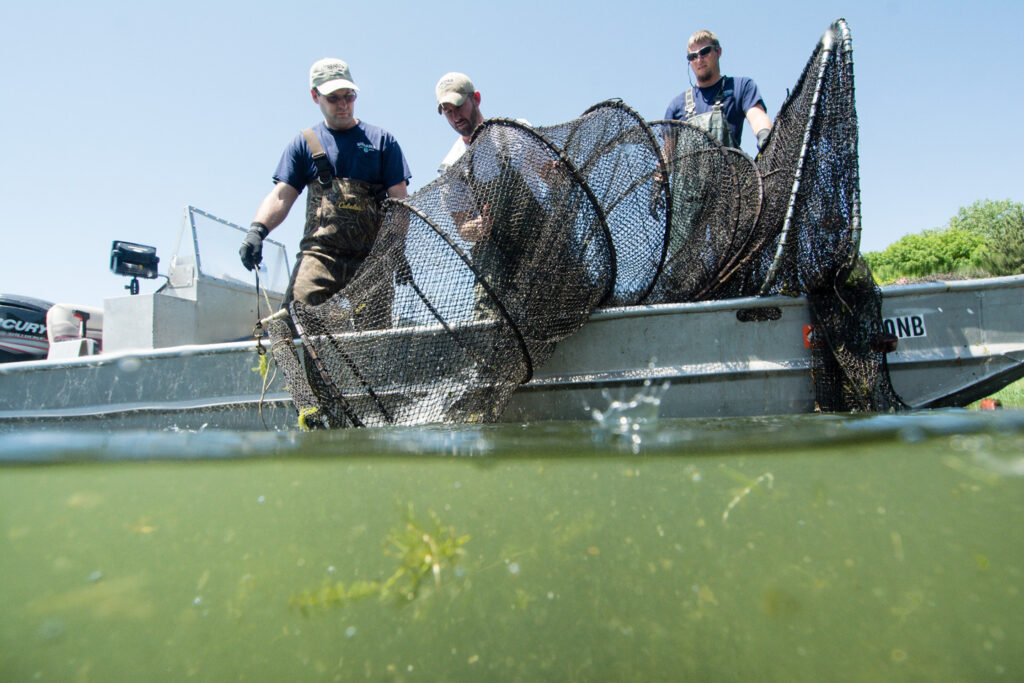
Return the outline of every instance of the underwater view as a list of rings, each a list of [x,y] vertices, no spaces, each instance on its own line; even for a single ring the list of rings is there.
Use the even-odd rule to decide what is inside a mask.
[[[1024,412],[951,410],[916,414],[700,420],[601,420],[574,423],[354,430],[331,432],[17,432],[0,435],[0,677],[11,681],[268,680],[647,680],[872,681],[1021,680],[1024,660]]]

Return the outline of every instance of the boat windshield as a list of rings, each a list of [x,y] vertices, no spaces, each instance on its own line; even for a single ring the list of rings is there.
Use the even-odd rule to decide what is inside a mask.
[[[247,229],[189,205],[186,209],[169,275],[172,286],[180,286],[186,283],[177,281],[180,273],[191,279],[191,265],[202,276],[251,286],[255,285],[255,276],[242,265],[238,256],[238,249]],[[286,249],[283,244],[272,239],[267,239],[263,241],[262,262],[259,267],[259,281],[261,288],[271,293],[283,293],[287,286],[290,270]]]

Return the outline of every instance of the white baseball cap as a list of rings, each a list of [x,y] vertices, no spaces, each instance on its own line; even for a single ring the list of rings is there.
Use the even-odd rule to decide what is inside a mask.
[[[360,90],[352,80],[350,69],[344,61],[332,58],[324,58],[313,64],[310,70],[310,87],[316,89],[320,94],[327,95],[341,89],[347,88],[356,91]]]
[[[441,77],[436,86],[435,90],[438,108],[438,112],[442,113],[442,105],[447,103],[460,108],[467,98],[475,93],[475,87],[469,77],[464,74],[456,72],[450,72]]]

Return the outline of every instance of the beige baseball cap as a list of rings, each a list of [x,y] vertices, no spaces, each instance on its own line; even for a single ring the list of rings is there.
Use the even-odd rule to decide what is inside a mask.
[[[324,58],[313,64],[310,70],[310,86],[325,96],[341,89],[348,88],[356,91],[360,90],[353,82],[348,65],[342,60],[331,58]]]
[[[442,113],[442,104],[449,103],[456,107],[462,106],[468,96],[472,96],[475,92],[475,88],[469,77],[464,74],[456,72],[450,72],[441,77],[437,84],[435,89],[439,113]]]

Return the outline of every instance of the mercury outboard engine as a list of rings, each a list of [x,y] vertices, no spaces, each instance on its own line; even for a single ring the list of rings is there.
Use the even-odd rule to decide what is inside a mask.
[[[49,348],[46,324],[46,314],[53,304],[37,299],[0,293],[0,363],[46,359]]]

